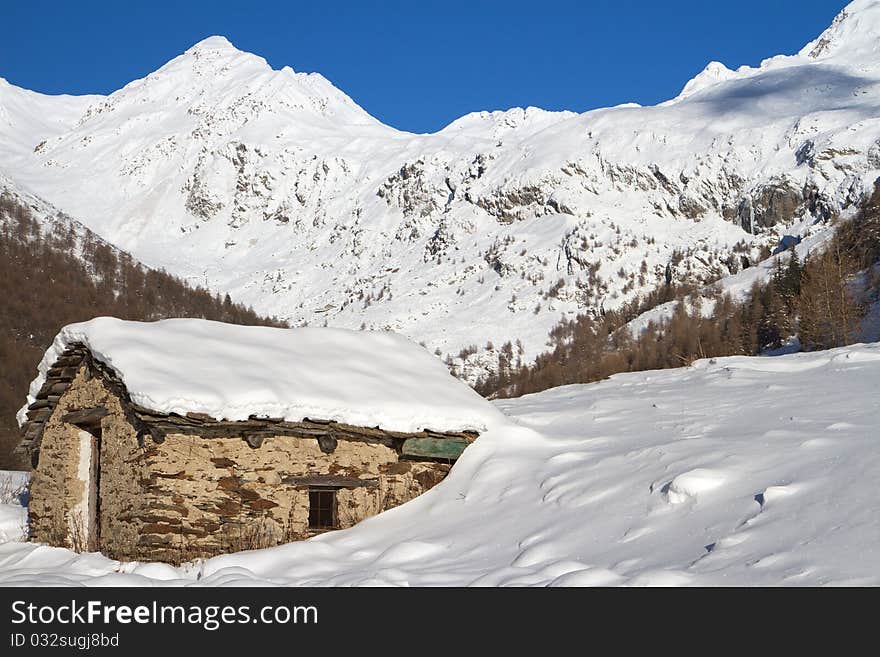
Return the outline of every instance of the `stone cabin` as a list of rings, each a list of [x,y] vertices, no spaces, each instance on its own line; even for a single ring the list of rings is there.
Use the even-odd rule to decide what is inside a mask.
[[[169,320],[145,323],[100,318],[64,328],[44,358],[26,407],[19,415],[24,435],[19,449],[30,456],[33,467],[29,511],[31,540],[81,551],[98,551],[114,559],[179,563],[199,557],[276,545],[347,527],[418,496],[442,481],[464,449],[475,440],[493,409],[423,349],[394,334],[320,329],[277,329],[234,326],[200,320]]]

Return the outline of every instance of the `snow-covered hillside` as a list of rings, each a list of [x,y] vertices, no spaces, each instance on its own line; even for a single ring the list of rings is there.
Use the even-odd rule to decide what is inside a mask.
[[[0,543],[0,584],[146,585],[150,584],[443,585],[880,585],[880,519],[877,512],[877,481],[880,476],[877,428],[880,424],[880,344],[863,344],[827,351],[775,357],[732,357],[695,363],[691,368],[624,374],[596,384],[568,386],[497,404],[510,420],[501,419],[468,448],[445,481],[418,499],[345,530],[271,549],[223,556],[179,568],[161,564],[116,563],[97,554],[78,555],[63,549],[14,542]],[[23,522],[16,506],[6,506],[0,516],[8,523],[0,531],[20,533]]]
[[[713,280],[740,268],[743,254],[753,262],[761,244],[775,245],[785,233],[826,230],[824,220],[856,204],[880,173],[880,0],[854,0],[824,33],[793,55],[772,57],[756,68],[729,69],[713,61],[673,99],[654,107],[622,106],[577,114],[532,108],[467,115],[435,134],[413,135],[381,124],[320,75],[273,69],[260,57],[238,51],[224,37],[207,38],[153,73],[105,97],[49,97],[25,91],[0,81],[0,168],[16,182],[49,200],[140,260],[232,295],[263,313],[311,324],[394,329],[447,355],[465,346],[520,340],[526,358],[542,350],[548,329],[564,315],[613,307],[663,281],[666,264],[674,260],[677,279]]]
[[[122,251],[96,234],[86,226],[44,199],[22,190],[21,186],[0,171],[0,196],[8,197],[15,203],[27,208],[30,212],[30,216],[42,236],[63,236],[67,248],[66,252],[86,264],[87,259],[83,253],[85,244],[89,242],[107,247],[118,257],[124,255]],[[13,222],[0,214],[0,228],[14,231]],[[127,253],[123,256],[135,262]]]

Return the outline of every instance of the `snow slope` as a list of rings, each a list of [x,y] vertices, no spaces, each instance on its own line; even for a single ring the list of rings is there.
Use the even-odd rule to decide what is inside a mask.
[[[20,185],[0,172],[0,196],[9,196],[15,203],[28,207],[31,218],[35,223],[43,239],[50,238],[63,239],[67,253],[79,259],[88,270],[92,267],[85,253],[87,244],[99,244],[111,250],[117,258],[124,258],[133,264],[140,264],[129,254],[109,243],[80,222],[74,219],[41,197],[23,191]],[[9,229],[13,223],[0,217],[0,228]]]
[[[180,568],[159,564],[118,563],[95,554],[77,555],[63,549],[12,542],[0,545],[0,583],[7,585],[70,584],[105,585],[618,585],[880,585],[880,525],[876,483],[880,475],[877,428],[880,424],[880,344],[861,344],[829,351],[774,357],[736,357],[699,361],[689,368],[618,375],[597,384],[567,386],[497,404],[511,420],[493,427],[469,447],[445,481],[418,499],[343,531],[272,549],[223,556]]]
[[[57,137],[69,130],[90,105],[99,100],[100,96],[93,95],[77,96],[62,95],[52,96],[41,94],[17,87],[11,84],[4,78],[0,77],[0,141],[8,151],[22,153],[33,152],[39,145],[41,140]]]
[[[824,33],[797,53],[733,70],[713,61],[677,97],[652,108],[627,105],[578,114],[530,108],[468,114],[435,134],[413,135],[382,125],[320,75],[273,69],[260,57],[239,51],[221,36],[204,40],[153,73],[103,98],[46,97],[0,83],[0,168],[25,188],[46,198],[146,264],[161,267],[295,323],[391,329],[453,356],[464,346],[520,340],[525,359],[543,349],[548,329],[562,317],[612,307],[664,281],[664,270],[676,250],[684,255],[674,277],[705,282],[732,273],[732,247],[740,241],[753,262],[759,246],[808,227],[853,206],[880,174],[880,1],[854,0]],[[490,350],[470,357],[474,373],[498,357]]]
[[[63,327],[40,362],[38,375],[30,385],[30,396],[18,415],[20,425],[26,420],[27,405],[34,402],[48,372],[70,343],[85,343],[93,355],[119,375],[136,405],[166,413],[205,413],[217,419],[245,420],[254,415],[296,422],[307,417],[402,432],[483,430],[500,420],[500,413],[464,383],[452,377],[444,365],[419,346],[399,335],[324,328],[287,329],[256,326],[243,326],[198,319],[171,319],[153,322],[126,321],[108,316]]]

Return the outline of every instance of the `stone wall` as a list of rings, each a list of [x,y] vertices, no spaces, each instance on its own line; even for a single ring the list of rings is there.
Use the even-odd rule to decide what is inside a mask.
[[[309,537],[319,532],[309,529],[309,485],[301,478],[316,475],[352,480],[336,490],[338,528],[350,527],[365,518],[413,499],[443,479],[451,466],[433,462],[399,461],[397,451],[379,441],[339,440],[333,453],[323,453],[316,439],[281,435],[268,438],[256,449],[240,438],[207,438],[173,433],[160,444],[150,444],[143,459],[148,476],[145,499],[146,508],[139,539],[130,556],[138,559],[177,562],[239,550],[260,548]]]
[[[375,431],[361,438],[338,438],[333,446],[321,448],[317,437],[270,435],[257,448],[240,437],[209,437],[171,432],[157,442],[145,431],[140,443],[128,405],[119,397],[117,387],[83,362],[45,421],[39,451],[39,460],[31,481],[30,518],[31,539],[79,550],[99,550],[109,557],[124,560],[180,562],[235,551],[260,548],[310,537],[320,530],[309,529],[309,487],[317,484],[335,489],[337,528],[348,528],[365,518],[408,501],[442,481],[451,466],[441,462],[400,460],[395,442]],[[82,473],[83,428],[64,421],[66,414],[100,407],[104,416],[88,431],[99,437],[98,500],[84,504],[88,492]],[[79,517],[83,508],[97,509],[97,536],[88,541],[87,520]]]
[[[30,533],[33,540],[76,549],[100,549],[110,555],[119,554],[135,540],[137,528],[130,521],[142,514],[140,458],[143,450],[138,447],[136,432],[126,419],[121,401],[108,388],[100,377],[93,377],[87,364],[83,364],[46,421],[41,443],[39,461],[31,479],[29,510]],[[108,411],[100,422],[100,435],[98,525],[99,545],[85,541],[85,524],[74,511],[86,496],[85,483],[79,475],[81,429],[62,420],[68,412],[102,406]]]

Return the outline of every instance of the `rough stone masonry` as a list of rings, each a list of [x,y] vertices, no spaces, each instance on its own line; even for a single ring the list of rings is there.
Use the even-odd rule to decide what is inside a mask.
[[[348,528],[365,518],[408,501],[439,483],[448,473],[455,456],[477,436],[473,432],[404,434],[317,420],[288,422],[267,417],[238,422],[224,422],[198,414],[180,415],[158,413],[132,403],[122,383],[80,343],[69,346],[52,369],[28,415],[21,449],[30,454],[35,467],[30,490],[30,539],[83,551],[99,551],[114,559],[178,563],[197,558],[304,539],[330,529]],[[314,525],[314,492],[329,493],[323,499],[331,504],[321,526]]]

